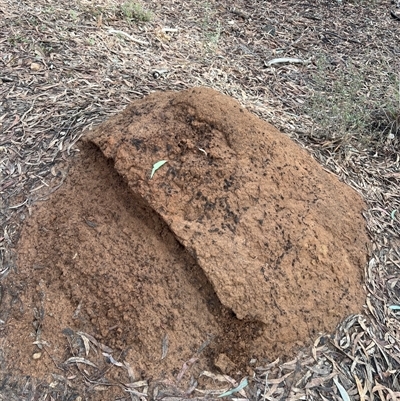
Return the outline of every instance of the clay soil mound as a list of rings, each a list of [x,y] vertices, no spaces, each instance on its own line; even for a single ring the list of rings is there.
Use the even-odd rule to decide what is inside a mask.
[[[360,312],[364,299],[362,271],[366,262],[368,240],[362,213],[364,205],[358,194],[323,169],[303,150],[274,128],[243,109],[237,102],[210,89],[198,88],[182,92],[157,93],[131,104],[126,110],[87,134],[65,184],[37,209],[25,225],[18,246],[19,288],[14,278],[14,287],[24,308],[15,308],[8,327],[14,343],[8,345],[15,368],[27,374],[44,374],[65,357],[66,341],[72,332],[81,331],[88,333],[115,349],[121,350],[138,376],[176,374],[184,362],[196,355],[199,368],[214,369],[216,365],[226,373],[234,373],[246,366],[251,358],[270,359],[291,354],[295,348],[307,344],[320,332],[330,332],[345,315]],[[29,353],[20,351],[38,337],[38,331],[54,360],[32,361],[33,344]],[[150,178],[153,164],[161,160],[168,161]]]

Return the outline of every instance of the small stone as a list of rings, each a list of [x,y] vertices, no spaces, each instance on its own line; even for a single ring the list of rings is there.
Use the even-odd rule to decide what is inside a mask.
[[[38,353],[34,353],[32,356],[33,359],[36,360],[41,358],[42,354],[41,352],[36,352]]]
[[[30,68],[33,71],[40,71],[41,69],[41,65],[38,63],[31,63]]]

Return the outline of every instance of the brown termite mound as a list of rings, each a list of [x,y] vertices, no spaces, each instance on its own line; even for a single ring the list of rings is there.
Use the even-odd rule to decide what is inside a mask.
[[[368,239],[362,213],[365,206],[359,195],[321,167],[308,153],[270,125],[245,110],[234,100],[211,89],[196,88],[180,92],[155,93],[132,104],[123,111],[84,136],[80,155],[73,161],[67,181],[48,201],[38,206],[24,227],[18,247],[18,279],[22,283],[20,299],[25,308],[10,324],[15,350],[23,343],[32,344],[33,319],[40,320],[40,339],[48,342],[47,352],[61,362],[69,334],[78,331],[87,333],[121,353],[139,376],[177,375],[184,362],[196,356],[198,369],[220,369],[232,374],[243,371],[253,357],[259,364],[277,357],[289,356],[297,348],[308,344],[321,332],[331,332],[345,316],[360,311],[364,300],[362,271],[366,262]],[[29,356],[15,352],[15,366],[30,374],[42,374],[53,367],[52,362],[38,364]],[[34,307],[44,312],[40,319],[31,312]],[[165,164],[152,171],[153,165],[164,160]]]

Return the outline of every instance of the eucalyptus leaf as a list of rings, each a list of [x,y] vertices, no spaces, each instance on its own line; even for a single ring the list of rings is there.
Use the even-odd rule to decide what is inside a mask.
[[[391,305],[390,304],[389,309],[394,310],[400,310],[400,306],[398,305]]]
[[[65,361],[66,364],[75,363],[82,363],[96,368],[97,367],[95,364],[88,360],[84,358],[80,357],[72,357]]]
[[[339,382],[336,377],[332,379],[333,380],[338,389],[343,400],[344,401],[351,401],[349,396],[345,389],[344,388]]]
[[[246,378],[241,381],[241,382],[238,386],[224,393],[219,395],[218,398],[225,397],[226,397],[241,390],[247,386],[248,385],[248,381],[247,378]]]
[[[155,172],[166,163],[167,163],[167,160],[162,160],[157,162],[153,165],[153,166],[150,178],[152,178]]]

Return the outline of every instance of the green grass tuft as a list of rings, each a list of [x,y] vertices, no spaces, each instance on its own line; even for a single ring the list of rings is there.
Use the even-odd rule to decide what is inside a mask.
[[[379,144],[399,136],[400,114],[400,78],[388,73],[378,76],[362,66],[349,63],[340,69],[327,62],[326,58],[320,58],[316,64],[317,68],[311,77],[311,86],[314,93],[306,105],[306,112],[315,122],[313,133],[315,137],[345,144],[349,143],[367,146],[374,144]]]
[[[135,20],[133,21],[142,22],[148,22],[152,20],[153,16],[153,14],[149,11],[145,10],[142,6],[142,5],[137,2],[130,0],[126,0],[121,6],[121,10],[124,17],[130,21]]]

